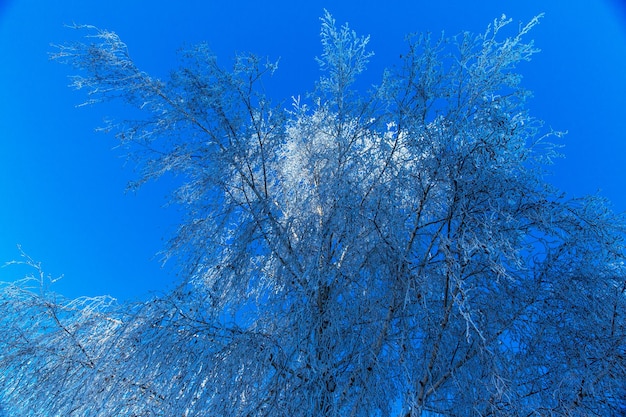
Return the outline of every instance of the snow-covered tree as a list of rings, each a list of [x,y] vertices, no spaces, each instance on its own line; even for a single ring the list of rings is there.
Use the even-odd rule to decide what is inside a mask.
[[[372,54],[367,50],[368,38],[358,36],[346,25],[338,28],[328,12],[322,18],[321,80],[307,100],[294,99],[293,106],[272,103],[262,84],[277,66],[253,55],[237,56],[231,71],[221,67],[205,44],[187,52],[167,82],[152,78],[134,65],[123,42],[113,33],[86,26],[90,42],[60,46],[55,57],[81,70],[73,85],[88,92],[89,102],[121,98],[144,116],[109,125],[143,170],[137,184],[173,172],[181,185],[172,195],[187,213],[167,252],[182,265],[184,279],[171,294],[142,303],[117,305],[108,298],[67,300],[51,292],[39,265],[26,257],[37,273],[23,281],[3,284],[0,294],[0,400],[9,415],[30,416],[499,416],[557,416],[619,415],[626,408],[626,282],[623,241],[624,223],[599,197],[568,199],[544,181],[544,171],[555,155],[549,139],[558,133],[547,131],[525,110],[526,93],[514,68],[538,51],[524,39],[538,18],[506,36],[510,19],[496,19],[482,35],[461,34],[452,38],[412,37],[399,69],[386,71],[379,85],[362,92],[355,83]]]

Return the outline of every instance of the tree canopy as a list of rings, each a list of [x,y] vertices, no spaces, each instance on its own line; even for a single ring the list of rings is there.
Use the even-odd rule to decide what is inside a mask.
[[[109,125],[142,171],[136,185],[172,172],[180,181],[172,199],[185,208],[186,216],[166,253],[181,264],[182,280],[172,293],[145,302],[118,304],[108,297],[67,300],[51,291],[41,265],[24,255],[36,273],[18,282],[3,283],[0,291],[0,403],[10,415],[51,416],[447,416],[616,415],[626,410],[625,325],[624,221],[599,197],[568,198],[545,181],[544,173],[556,154],[550,138],[561,134],[548,130],[526,110],[527,92],[515,67],[538,51],[526,38],[539,17],[513,31],[506,16],[495,20],[483,34],[461,33],[453,38],[413,35],[399,67],[385,71],[378,85],[360,89],[358,81],[372,55],[367,48],[369,38],[356,35],[347,24],[339,28],[328,11],[321,17],[321,77],[312,93],[289,104],[273,103],[262,82],[277,70],[277,64],[251,54],[237,55],[230,70],[222,67],[205,44],[183,53],[180,67],[164,82],[136,68],[124,43],[114,33],[87,26],[87,41],[59,46],[54,58],[78,69],[72,85],[87,91],[88,103],[119,99],[134,107],[133,118]]]

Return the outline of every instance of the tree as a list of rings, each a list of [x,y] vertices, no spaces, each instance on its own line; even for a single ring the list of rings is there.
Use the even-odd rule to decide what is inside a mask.
[[[87,89],[91,102],[118,98],[138,109],[141,117],[109,126],[138,162],[143,172],[137,184],[173,172],[182,184],[172,196],[188,213],[167,253],[181,263],[186,277],[171,294],[142,303],[118,305],[108,298],[67,300],[51,292],[39,264],[24,258],[38,273],[25,281],[4,284],[1,295],[0,398],[9,414],[40,416],[449,416],[614,415],[624,412],[626,369],[624,223],[599,196],[569,199],[545,182],[543,173],[555,154],[549,138],[559,133],[545,130],[525,109],[527,94],[514,67],[538,51],[524,39],[538,18],[502,40],[508,21],[503,15],[478,36],[464,33],[452,38],[412,37],[400,68],[386,71],[380,84],[363,93],[355,84],[371,56],[367,37],[360,37],[325,13],[321,23],[322,55],[318,58],[323,74],[307,105],[297,98],[289,110],[273,104],[263,90],[263,81],[277,66],[253,55],[238,55],[230,72],[219,66],[207,46],[201,45],[184,54],[182,66],[164,83],[137,69],[116,34],[86,26],[91,42],[60,46],[55,58],[80,69],[73,86]]]

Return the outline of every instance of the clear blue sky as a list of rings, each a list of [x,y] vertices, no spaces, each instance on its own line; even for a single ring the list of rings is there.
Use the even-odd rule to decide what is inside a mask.
[[[613,200],[615,210],[626,211],[626,16],[616,0],[512,0],[466,1],[372,0],[334,1],[204,1],[120,0],[94,1],[0,0],[0,263],[18,258],[17,243],[53,276],[64,274],[56,290],[68,296],[107,294],[123,299],[142,298],[151,291],[164,291],[176,280],[174,268],[161,268],[157,254],[176,227],[177,210],[162,207],[167,202],[168,184],[155,182],[136,193],[124,193],[126,183],[134,177],[132,163],[127,165],[113,138],[93,131],[107,117],[116,117],[115,108],[104,105],[76,108],[85,96],[66,87],[71,68],[49,61],[50,44],[75,39],[76,33],[62,26],[75,22],[94,25],[117,32],[127,44],[138,65],[149,73],[164,77],[176,64],[176,49],[206,40],[225,64],[236,51],[248,51],[280,59],[279,69],[270,87],[272,96],[285,99],[311,90],[318,74],[314,56],[319,54],[319,18],[326,7],[340,23],[347,21],[358,33],[371,35],[371,47],[376,54],[368,72],[373,82],[385,67],[398,64],[406,33],[424,31],[456,33],[462,30],[477,32],[503,13],[517,21],[526,22],[534,15],[545,11],[546,16],[531,35],[542,52],[519,69],[524,75],[524,85],[535,92],[528,108],[555,129],[567,130],[565,158],[556,163],[551,181],[572,196],[597,192]],[[15,278],[18,270],[0,269],[0,280]]]

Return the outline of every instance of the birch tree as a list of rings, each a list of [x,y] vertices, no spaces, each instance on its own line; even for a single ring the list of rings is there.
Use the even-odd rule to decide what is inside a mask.
[[[142,170],[135,186],[172,172],[180,182],[172,197],[187,213],[166,253],[181,265],[183,279],[172,293],[141,303],[119,305],[107,297],[67,300],[51,291],[41,266],[25,256],[35,274],[23,281],[3,284],[0,296],[0,400],[8,415],[51,416],[442,416],[564,416],[617,415],[626,411],[625,326],[624,221],[599,197],[568,198],[545,181],[544,173],[556,154],[550,141],[560,133],[548,130],[526,110],[527,93],[516,68],[538,51],[526,37],[539,18],[514,30],[503,15],[480,34],[461,33],[453,38],[413,35],[399,67],[385,72],[378,85],[362,91],[356,82],[373,54],[367,48],[369,38],[356,35],[346,24],[340,28],[326,11],[321,20],[321,77],[309,99],[275,104],[262,83],[278,69],[275,63],[250,54],[237,56],[230,71],[220,66],[206,44],[184,53],[181,66],[164,82],[136,68],[124,43],[114,33],[86,26],[86,42],[59,46],[55,58],[78,69],[72,85],[87,92],[88,103],[115,99],[135,107],[137,118],[108,125]]]

